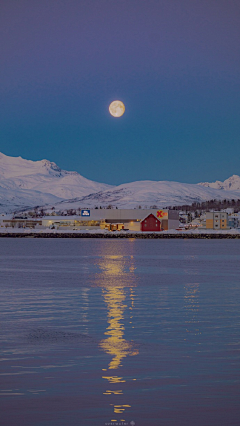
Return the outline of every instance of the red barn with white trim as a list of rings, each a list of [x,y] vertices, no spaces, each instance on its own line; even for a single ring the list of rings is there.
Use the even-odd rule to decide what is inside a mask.
[[[149,214],[148,216],[144,218],[141,222],[141,231],[154,232],[161,231],[161,224],[160,220],[153,215],[154,214]]]

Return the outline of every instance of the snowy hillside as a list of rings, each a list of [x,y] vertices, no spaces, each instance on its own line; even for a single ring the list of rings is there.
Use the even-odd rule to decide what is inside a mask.
[[[218,181],[210,183],[207,182],[201,183],[198,184],[201,185],[205,187],[208,187],[218,189],[229,190],[233,191],[238,190],[240,191],[240,176],[236,175],[234,175],[223,181],[225,182]]]
[[[25,190],[2,187],[0,181],[0,213],[7,213],[20,210],[24,208],[31,208],[35,206],[39,206],[47,204],[53,204],[62,199],[50,194],[45,194],[38,191],[30,190]]]
[[[189,205],[195,202],[199,202],[214,199],[222,200],[225,199],[236,199],[240,198],[240,191],[232,191],[218,190],[201,186],[197,184],[185,184],[176,182],[162,181],[138,181],[133,183],[123,184],[116,187],[80,198],[60,202],[55,205],[57,210],[74,209],[100,206],[105,207],[109,205],[120,208],[132,208],[156,206],[161,207],[187,204]]]
[[[0,211],[10,211],[28,206],[42,205],[48,203],[53,203],[61,199],[67,199],[75,197],[80,197],[112,187],[109,185],[103,184],[86,179],[76,172],[70,172],[62,170],[54,163],[47,160],[37,161],[26,160],[19,157],[10,157],[0,153]]]
[[[9,157],[0,153],[0,212],[8,212],[46,205],[50,208],[54,206],[59,210],[93,207],[98,206],[106,207],[110,204],[115,207],[132,208],[156,206],[161,207],[186,204],[214,199],[220,200],[225,199],[240,199],[240,176],[234,175],[223,182],[191,184],[163,181],[140,181],[114,186],[99,183],[86,179],[76,172],[69,172],[61,169],[54,163],[47,160],[37,161],[26,160],[19,157]]]

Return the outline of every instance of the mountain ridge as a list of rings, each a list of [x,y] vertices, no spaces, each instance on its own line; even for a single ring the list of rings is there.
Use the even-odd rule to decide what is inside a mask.
[[[240,176],[233,174],[235,175],[233,175],[222,182],[217,180],[217,181],[211,183],[207,182],[199,183],[199,185],[216,189],[231,190],[240,190]]]
[[[36,201],[40,196],[41,201],[44,201],[44,194],[46,194],[46,203],[50,202],[51,198],[55,202],[59,200],[71,198],[76,196],[81,197],[93,192],[97,192],[112,187],[109,185],[92,181],[80,175],[78,172],[62,170],[56,163],[44,159],[39,161],[26,160],[21,157],[10,157],[0,152],[0,182],[1,188],[9,189],[9,193],[6,202],[4,201],[6,197],[6,193],[0,190],[0,205],[7,205],[7,200],[9,201],[9,207],[14,209],[24,207],[25,204],[34,206]],[[24,191],[28,191],[26,193],[27,201],[24,197]],[[31,193],[34,203],[31,203]]]
[[[113,207],[124,208],[137,208],[140,206],[143,208],[149,208],[154,206],[163,208],[165,207],[181,205],[190,205],[194,202],[200,202],[215,199],[219,200],[230,199],[240,199],[240,191],[229,191],[210,188],[195,184],[185,184],[176,182],[162,181],[157,182],[151,181],[138,181],[120,185],[116,187],[80,198],[69,200],[63,200],[55,204],[56,209],[64,210],[81,208],[94,208],[100,206],[104,208],[110,205]]]
[[[239,175],[234,175],[224,181],[208,182],[202,182],[198,184],[190,184],[168,181],[153,181],[149,180],[132,182],[115,186],[92,181],[82,176],[78,172],[62,170],[56,163],[44,159],[38,161],[26,160],[21,157],[10,157],[0,153],[0,211],[9,212],[36,206],[54,206],[64,208],[78,208],[80,203],[82,208],[93,207],[106,207],[110,204],[114,207],[128,208],[147,207],[155,205],[160,207],[187,204],[215,199],[240,199],[240,179]]]

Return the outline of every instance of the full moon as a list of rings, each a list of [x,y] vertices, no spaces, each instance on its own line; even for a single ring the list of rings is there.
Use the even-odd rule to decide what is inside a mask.
[[[124,114],[125,110],[125,106],[122,101],[117,100],[115,101],[113,101],[109,106],[109,111],[112,116],[116,117],[120,117]]]

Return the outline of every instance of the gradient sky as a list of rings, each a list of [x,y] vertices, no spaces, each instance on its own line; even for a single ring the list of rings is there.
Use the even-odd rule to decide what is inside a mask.
[[[55,162],[63,169],[76,171],[92,180],[115,184],[139,180],[171,180],[193,183],[208,181],[223,180],[233,174],[240,174],[240,0],[228,0],[29,0],[0,0],[0,46],[1,55],[0,78],[0,151],[7,155],[18,156],[33,160],[47,159]],[[109,103],[116,99],[122,100],[127,108],[122,118],[112,118],[108,111]]]

